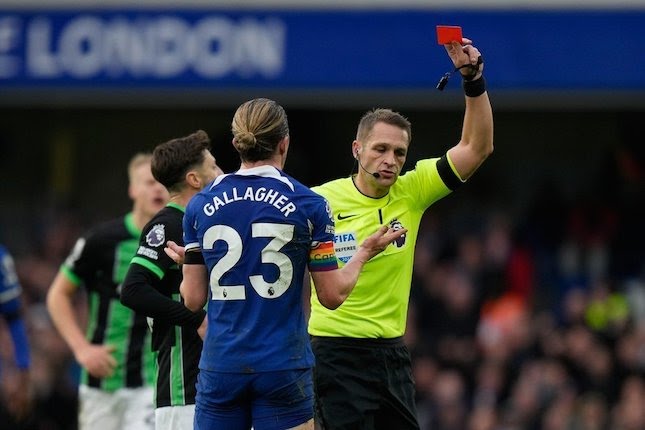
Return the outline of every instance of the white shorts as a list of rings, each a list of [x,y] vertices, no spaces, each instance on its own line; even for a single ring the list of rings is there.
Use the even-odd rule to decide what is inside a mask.
[[[155,409],[155,430],[188,430],[193,429],[195,406],[193,403],[193,405],[173,406],[168,406]]]
[[[84,385],[79,385],[79,430],[154,430],[155,426],[154,421],[154,391],[153,387],[123,388],[112,392],[108,392]]]

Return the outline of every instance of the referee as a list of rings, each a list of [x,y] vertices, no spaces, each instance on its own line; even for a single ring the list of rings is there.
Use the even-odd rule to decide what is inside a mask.
[[[352,152],[358,166],[357,174],[312,188],[327,199],[335,216],[335,250],[341,264],[349,260],[365,237],[379,226],[386,224],[395,229],[407,228],[408,232],[382,253],[367,262],[352,293],[338,309],[331,311],[320,304],[313,287],[309,327],[316,364],[314,370],[317,422],[325,429],[418,429],[410,355],[403,342],[410,291],[415,245],[422,216],[430,205],[449,194],[467,180],[493,151],[493,122],[491,105],[486,91],[480,52],[465,37],[461,43],[455,42],[444,46],[456,69],[462,74],[465,97],[465,111],[461,139],[442,156],[418,161],[414,170],[401,175],[411,140],[411,123],[401,115],[388,109],[376,109],[365,114],[359,122],[356,138],[352,144]]]

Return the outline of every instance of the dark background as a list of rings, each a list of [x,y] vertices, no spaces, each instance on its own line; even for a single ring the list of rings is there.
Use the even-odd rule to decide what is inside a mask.
[[[0,236],[10,247],[19,251],[31,240],[30,223],[53,211],[70,210],[81,216],[79,221],[84,224],[118,215],[128,209],[126,164],[136,151],[149,151],[158,143],[202,129],[210,135],[218,164],[227,172],[237,169],[239,162],[231,143],[230,122],[235,106],[228,108],[173,109],[81,108],[34,109],[22,108],[0,110],[0,163],[3,209]],[[500,110],[495,108],[495,93],[492,98],[495,121],[495,151],[472,179],[453,196],[433,206],[432,211],[473,210],[500,207],[514,216],[521,216],[537,193],[550,183],[567,200],[590,198],[603,201],[618,198],[610,177],[620,168],[618,157],[624,150],[642,158],[640,123],[644,117],[642,111],[560,111]],[[413,125],[413,137],[405,170],[412,169],[417,160],[441,155],[459,140],[463,115],[462,110],[443,110],[415,108],[398,108],[384,103],[362,109],[305,109],[284,104],[290,121],[291,145],[285,171],[311,186],[335,178],[349,175],[356,167],[349,151],[358,120],[365,110],[375,107],[389,107],[399,111],[410,119]],[[446,97],[463,97],[452,94]]]

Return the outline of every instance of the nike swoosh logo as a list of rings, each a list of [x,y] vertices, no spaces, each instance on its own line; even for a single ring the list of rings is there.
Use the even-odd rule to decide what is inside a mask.
[[[337,220],[342,220],[356,216],[355,214],[354,214],[343,216],[339,213],[337,217],[339,219]]]

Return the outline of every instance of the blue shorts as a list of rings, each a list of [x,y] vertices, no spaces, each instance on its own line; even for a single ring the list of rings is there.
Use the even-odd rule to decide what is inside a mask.
[[[200,370],[198,377],[194,429],[199,430],[221,429],[234,430],[248,430],[253,426],[254,430],[284,430],[304,423],[313,418],[313,383],[311,368],[250,374],[226,373]]]

